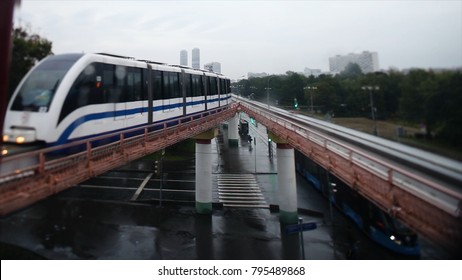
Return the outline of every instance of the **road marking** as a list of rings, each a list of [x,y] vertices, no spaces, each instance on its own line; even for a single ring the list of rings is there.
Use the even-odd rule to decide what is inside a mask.
[[[251,208],[269,208],[269,207],[262,193],[254,174],[218,174],[216,180],[217,182],[216,186],[218,193],[218,200],[222,203],[224,207]]]
[[[144,180],[138,188],[133,196],[132,195],[131,201],[132,201],[136,200],[146,185],[149,181],[151,177],[152,177],[154,173],[150,173]]]

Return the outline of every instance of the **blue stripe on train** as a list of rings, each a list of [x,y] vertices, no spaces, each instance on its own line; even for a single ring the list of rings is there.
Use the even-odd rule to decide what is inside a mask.
[[[66,143],[68,139],[71,134],[77,127],[86,122],[96,120],[115,117],[128,116],[136,114],[140,114],[148,111],[148,107],[141,107],[125,110],[113,111],[97,113],[89,114],[81,117],[77,119],[68,126],[64,131],[59,138],[54,144],[58,145]],[[173,104],[152,107],[154,112],[183,107],[183,103],[177,103]],[[128,129],[134,128],[145,125],[145,124],[135,126],[111,131],[99,134],[97,135],[102,135],[120,131]],[[207,100],[207,103],[211,103],[215,102],[222,101],[229,99],[231,97],[225,97],[223,98],[218,98]],[[202,100],[200,101],[186,102],[186,106],[196,105],[206,103]],[[173,119],[180,118],[181,116],[173,118]],[[161,120],[162,122],[167,120]]]

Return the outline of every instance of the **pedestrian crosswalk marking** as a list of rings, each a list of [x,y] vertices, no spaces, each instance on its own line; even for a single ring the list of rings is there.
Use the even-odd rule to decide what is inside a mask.
[[[218,174],[216,180],[217,180],[218,200],[222,203],[224,207],[249,208],[270,208],[263,195],[254,174]]]

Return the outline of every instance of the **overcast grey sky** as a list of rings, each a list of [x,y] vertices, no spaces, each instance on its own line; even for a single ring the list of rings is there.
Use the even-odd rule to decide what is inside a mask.
[[[234,79],[251,72],[284,73],[289,70],[302,71],[306,67],[329,71],[328,58],[337,54],[357,53],[365,50],[378,52],[380,68],[385,69],[392,67],[402,68],[417,67],[462,67],[462,1],[347,1],[130,1],[64,1],[22,0],[21,6],[15,9],[15,25],[30,26],[31,30],[53,42],[53,53],[82,52],[108,52],[174,64],[179,64],[180,49],[188,50],[189,65],[191,61],[191,48],[198,47],[201,51],[201,65],[215,60],[222,64],[222,72]]]

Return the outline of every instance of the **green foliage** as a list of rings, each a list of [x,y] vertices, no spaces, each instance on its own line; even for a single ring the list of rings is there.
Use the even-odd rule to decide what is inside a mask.
[[[266,103],[266,88],[270,88],[269,93],[270,99],[282,106],[294,107],[293,100],[296,98],[300,106],[311,105],[311,96],[315,110],[323,114],[332,112],[339,117],[366,117],[371,118],[370,95],[372,93],[376,119],[400,120],[425,127],[428,137],[435,137],[455,146],[462,146],[462,111],[460,107],[462,103],[462,73],[458,71],[444,71],[436,73],[432,71],[420,70],[413,70],[406,74],[394,71],[363,74],[358,65],[351,64],[345,71],[335,77],[328,75],[313,76],[307,77],[290,71],[282,75],[242,80],[237,84],[241,89],[241,96],[248,96],[251,89],[255,94],[254,98]],[[361,88],[368,85],[378,86],[378,90],[368,91]]]
[[[363,74],[361,69],[359,65],[355,63],[350,63],[345,67],[344,71],[341,72],[340,75],[341,78],[355,78]]]
[[[17,27],[12,31],[13,42],[12,59],[10,71],[9,92],[9,97],[10,97],[21,80],[30,69],[39,61],[52,53],[52,42],[48,41],[47,39],[43,38],[36,34],[32,34],[21,27]]]

